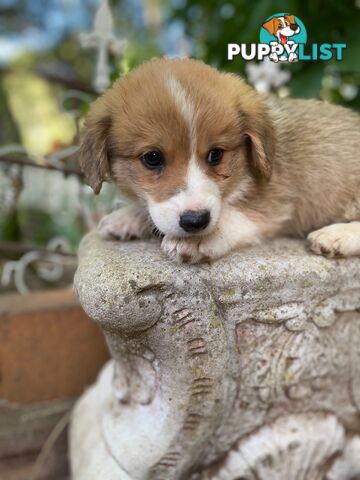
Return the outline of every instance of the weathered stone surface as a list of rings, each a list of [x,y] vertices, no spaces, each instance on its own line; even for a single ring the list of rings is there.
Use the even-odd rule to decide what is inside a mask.
[[[117,479],[238,479],[344,479],[359,474],[360,388],[360,259],[330,260],[310,254],[302,241],[281,240],[251,249],[237,252],[212,264],[194,266],[174,264],[163,255],[156,242],[104,242],[91,233],[82,242],[75,284],[83,308],[103,329],[113,357],[95,385],[81,398],[74,412],[71,431],[71,457],[74,480]]]

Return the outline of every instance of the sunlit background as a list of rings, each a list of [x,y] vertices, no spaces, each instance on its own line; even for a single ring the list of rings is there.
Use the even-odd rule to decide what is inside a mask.
[[[107,186],[96,200],[89,188],[83,184],[77,161],[77,145],[82,122],[89,104],[97,95],[97,58],[101,41],[84,41],[84,34],[96,33],[95,17],[101,2],[97,0],[0,0],[0,291],[18,290],[22,293],[45,288],[70,284],[76,261],[74,254],[84,233],[95,226],[100,216],[114,207],[116,196],[112,186]],[[243,74],[259,91],[276,93],[281,96],[316,97],[360,110],[360,0],[291,0],[284,2],[269,0],[224,0],[122,0],[110,2],[113,26],[103,17],[101,21],[107,35],[114,33],[118,50],[107,51],[112,81],[138,64],[157,55],[194,56],[223,69]],[[269,16],[284,9],[285,4],[288,12],[299,17],[307,27],[308,43],[348,43],[343,62],[301,62],[290,65],[276,65],[246,66],[242,60],[227,61],[227,43],[258,42],[261,24]]]

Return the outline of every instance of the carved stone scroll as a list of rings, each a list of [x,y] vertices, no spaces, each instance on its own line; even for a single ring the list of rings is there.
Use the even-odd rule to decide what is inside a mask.
[[[175,264],[163,255],[157,242],[104,242],[91,233],[82,242],[75,286],[84,310],[103,329],[113,360],[104,368],[97,381],[79,400],[73,413],[70,435],[70,455],[74,480],[197,480],[256,480],[346,480],[360,477],[360,259],[329,260],[309,254],[301,241],[282,240],[235,253],[210,265],[191,266]]]

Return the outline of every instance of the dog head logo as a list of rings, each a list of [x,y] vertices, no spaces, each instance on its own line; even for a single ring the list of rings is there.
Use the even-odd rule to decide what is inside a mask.
[[[271,52],[270,59],[275,62],[281,61],[288,62],[298,61],[297,47],[299,43],[306,43],[306,30],[304,25],[296,16],[286,13],[278,13],[268,18],[262,25],[260,36],[260,42],[270,44],[271,48]]]
[[[246,61],[263,61],[269,58],[274,62],[316,61],[328,61],[332,59],[340,62],[343,58],[344,52],[347,47],[347,43],[314,43],[307,46],[307,32],[304,24],[297,16],[285,12],[272,15],[262,23],[260,31],[260,43],[229,43],[227,58],[231,61],[237,56]]]
[[[296,22],[294,15],[285,14],[284,16],[273,17],[262,25],[270,34],[277,38],[278,42],[283,45],[288,42],[289,38],[299,33],[300,31],[300,26]]]

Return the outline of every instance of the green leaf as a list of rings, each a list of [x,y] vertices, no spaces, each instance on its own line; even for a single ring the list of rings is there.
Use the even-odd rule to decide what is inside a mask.
[[[321,85],[321,81],[323,77],[325,65],[321,62],[316,63],[314,62],[309,63],[305,65],[301,71],[293,73],[292,79],[289,83],[290,90],[292,96],[302,98],[318,98],[320,93]]]

